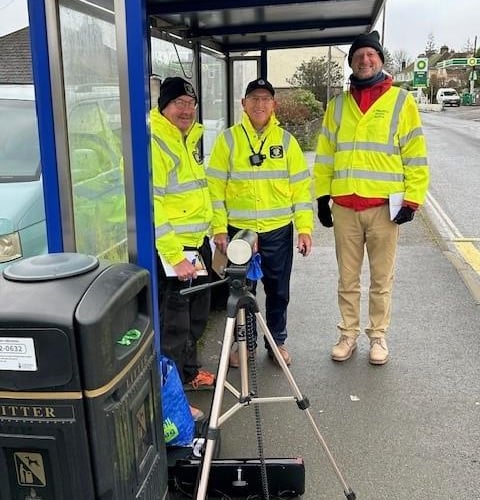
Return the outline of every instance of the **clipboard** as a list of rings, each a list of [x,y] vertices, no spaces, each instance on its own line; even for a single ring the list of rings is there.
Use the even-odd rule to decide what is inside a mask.
[[[194,264],[198,276],[208,276],[208,271],[203,260],[201,256],[197,250],[184,250],[185,257],[191,262],[196,264]],[[160,253],[160,259],[167,278],[168,277],[177,277],[177,274],[174,269],[173,266],[168,263],[164,257]]]

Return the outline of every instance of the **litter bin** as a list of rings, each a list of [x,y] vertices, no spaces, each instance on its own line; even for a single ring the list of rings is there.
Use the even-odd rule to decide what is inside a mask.
[[[167,466],[159,397],[157,369],[154,347],[148,272],[136,265],[102,262],[88,255],[60,253],[29,258],[7,267],[0,278],[0,484],[0,500],[158,500],[167,498]]]
[[[462,105],[472,105],[473,101],[472,94],[467,92],[465,92],[462,96]]]

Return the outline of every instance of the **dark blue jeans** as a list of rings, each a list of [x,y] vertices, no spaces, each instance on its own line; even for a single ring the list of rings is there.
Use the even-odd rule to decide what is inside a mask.
[[[262,281],[266,297],[265,306],[267,325],[277,345],[283,345],[287,337],[287,309],[289,301],[290,280],[293,258],[293,223],[272,231],[258,234],[258,251],[261,256],[261,266],[263,274]],[[238,232],[238,228],[229,226],[228,230],[230,239]],[[252,282],[252,293],[256,292],[256,282]]]

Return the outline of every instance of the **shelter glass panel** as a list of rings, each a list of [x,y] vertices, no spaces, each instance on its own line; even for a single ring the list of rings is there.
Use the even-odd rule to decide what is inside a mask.
[[[202,96],[201,96],[202,122],[204,126],[203,144],[204,148],[204,155],[209,156],[215,139],[222,130],[224,130],[227,124],[227,93],[226,70],[226,64],[223,58],[201,52],[201,59]]]
[[[109,7],[104,1],[99,9],[81,10],[81,2],[62,1],[59,8],[69,149],[76,247],[77,251],[116,261],[128,261],[125,192],[122,157],[121,123],[115,28],[113,21],[113,0]],[[78,3],[78,10],[71,7]]]

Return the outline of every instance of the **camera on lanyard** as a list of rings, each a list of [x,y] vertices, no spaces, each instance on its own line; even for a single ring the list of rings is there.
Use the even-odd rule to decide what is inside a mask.
[[[249,158],[250,164],[253,166],[261,166],[263,162],[266,158],[266,155],[261,153],[256,153],[249,156]]]

